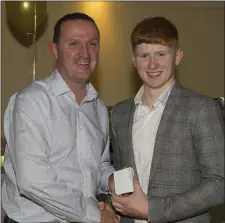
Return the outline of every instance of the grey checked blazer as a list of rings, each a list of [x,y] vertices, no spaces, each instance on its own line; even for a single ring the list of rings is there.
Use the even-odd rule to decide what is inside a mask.
[[[209,208],[224,202],[224,120],[221,110],[215,101],[205,96],[200,95],[184,88],[176,82],[167,101],[159,126],[156,137],[150,174],[148,190],[150,223],[167,223],[171,222],[194,223],[210,223]],[[111,113],[112,135],[112,142],[113,152],[112,159],[116,170],[129,166],[133,167],[137,176],[132,143],[132,126],[135,109],[134,99],[132,98],[119,103],[114,106]],[[122,217],[121,223],[134,223],[133,218]]]

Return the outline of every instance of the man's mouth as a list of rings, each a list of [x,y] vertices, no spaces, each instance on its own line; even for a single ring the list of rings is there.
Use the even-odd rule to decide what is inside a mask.
[[[78,62],[77,64],[81,66],[86,67],[90,65],[90,62]]]
[[[89,67],[91,63],[91,60],[74,60],[74,63],[79,66],[85,68]]]
[[[162,72],[163,71],[160,71],[156,72],[147,72],[148,75],[152,78],[156,78],[160,76]]]

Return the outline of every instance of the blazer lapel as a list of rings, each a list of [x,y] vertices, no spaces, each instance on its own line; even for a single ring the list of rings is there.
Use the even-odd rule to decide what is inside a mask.
[[[177,103],[177,101],[179,98],[181,86],[176,82],[173,88],[172,88],[170,96],[169,96],[163,113],[161,119],[156,136],[154,149],[151,168],[150,174],[149,185],[150,186],[152,182],[152,180],[159,164],[161,156],[161,153],[164,149],[164,140],[165,134],[163,133],[169,131],[170,125],[167,125],[168,121],[171,120],[171,116],[173,116],[175,111],[175,106]]]
[[[128,114],[128,125],[125,126],[128,126],[127,133],[128,134],[127,141],[127,145],[128,145],[125,151],[127,159],[126,161],[127,165],[127,167],[133,167],[135,176],[138,178],[138,176],[135,161],[133,148],[132,137],[133,123],[134,115],[136,107],[133,100],[132,101],[129,106],[130,107],[129,110],[130,112]]]

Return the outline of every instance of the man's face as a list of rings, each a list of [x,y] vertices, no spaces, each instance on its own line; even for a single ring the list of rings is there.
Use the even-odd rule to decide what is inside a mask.
[[[182,58],[183,54],[181,49],[176,50],[175,48],[163,45],[157,44],[151,44],[143,43],[136,46],[134,54],[132,59],[134,64],[137,69],[139,75],[142,80],[144,85],[152,89],[164,89],[170,84],[174,77],[175,66],[177,66]]]
[[[95,25],[91,21],[81,20],[72,20],[61,23],[60,31],[60,37],[58,45],[53,44],[53,47],[52,51],[57,61],[58,69],[60,73],[66,82],[73,83],[86,83],[90,79],[94,72],[97,66],[99,58],[99,49],[100,51],[99,43],[100,37],[97,29]]]

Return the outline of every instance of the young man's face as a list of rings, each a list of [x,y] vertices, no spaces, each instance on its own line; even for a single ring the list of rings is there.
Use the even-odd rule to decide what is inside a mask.
[[[174,77],[175,68],[179,63],[182,59],[183,53],[181,49],[174,49],[176,48],[165,46],[167,45],[142,43],[136,46],[134,54],[132,59],[134,64],[137,69],[139,75],[142,80],[144,85],[149,88],[154,89],[163,89],[167,88],[170,84]]]
[[[57,61],[59,72],[68,83],[86,83],[90,79],[94,72],[98,63],[99,57],[99,33],[96,26],[92,22],[84,20],[73,20],[62,23],[60,30],[60,39],[58,44],[53,47],[53,53]]]

